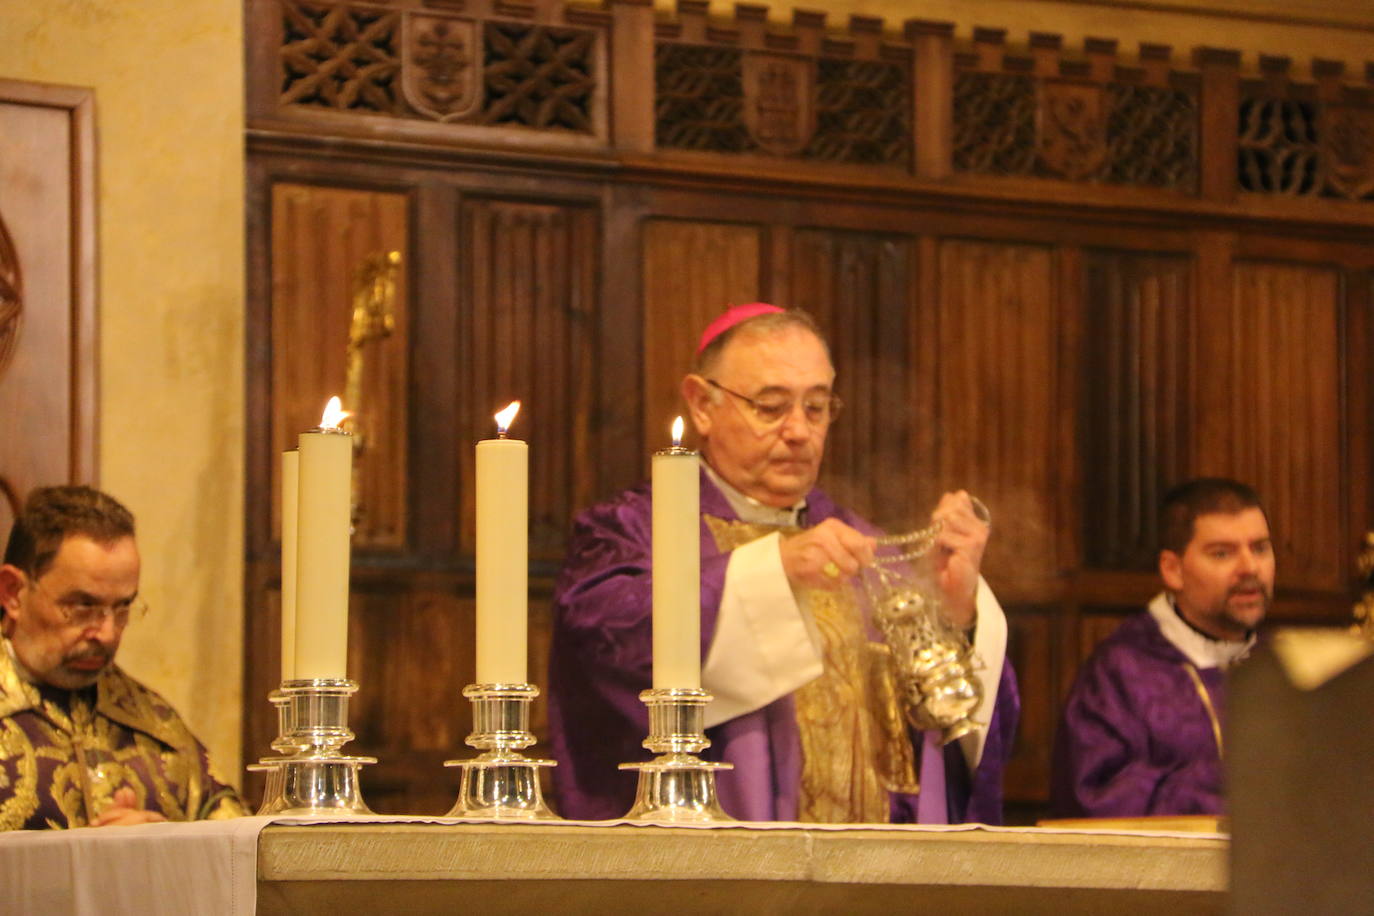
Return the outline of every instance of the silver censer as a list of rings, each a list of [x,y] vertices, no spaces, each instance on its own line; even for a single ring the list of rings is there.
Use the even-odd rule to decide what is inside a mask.
[[[349,697],[359,689],[355,681],[344,679],[304,679],[284,681],[268,698],[278,710],[279,734],[271,746],[281,756],[264,758],[250,770],[267,772],[267,783],[259,815],[343,816],[372,814],[362,797],[359,784],[359,766],[376,762],[376,758],[343,755],[340,749],[355,737],[347,726]]]
[[[927,555],[942,527],[938,521],[926,528],[908,534],[878,538],[878,545],[905,547],[900,554],[877,557],[872,576],[865,578],[876,622],[894,659],[906,717],[917,730],[941,730],[943,743],[949,743],[977,729],[973,716],[983,702],[984,692],[976,671],[979,665],[966,634],[945,622],[938,595],[908,564]],[[986,525],[992,519],[986,505],[972,497],[974,515]]]
[[[711,745],[704,733],[704,707],[713,698],[707,691],[697,688],[648,689],[639,695],[649,712],[649,734],[642,746],[659,756],[648,762],[619,764],[621,770],[639,770],[639,778],[635,803],[626,816],[627,820],[675,823],[718,823],[734,821],[720,806],[715,785],[715,771],[733,769],[731,764],[701,760],[696,754]]]
[[[531,702],[540,692],[533,684],[473,684],[462,690],[473,706],[473,730],[466,740],[467,745],[483,751],[474,759],[445,761],[445,767],[463,767],[459,798],[447,816],[491,818],[501,820],[558,820],[544,801],[539,778],[539,768],[557,765],[555,761],[525,758],[519,751],[534,744],[536,739],[529,728]]]

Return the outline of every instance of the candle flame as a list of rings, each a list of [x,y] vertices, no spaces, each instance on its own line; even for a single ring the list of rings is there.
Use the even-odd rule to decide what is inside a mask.
[[[342,410],[341,400],[338,396],[334,396],[328,401],[320,422],[320,429],[338,429],[344,419],[350,416],[349,412]]]
[[[498,433],[502,436],[504,436],[512,423],[521,406],[521,402],[518,400],[511,402],[508,406],[494,416],[498,429]]]
[[[672,425],[672,433],[673,447],[677,448],[681,446],[681,442],[684,430],[684,422],[682,416],[677,416]]]

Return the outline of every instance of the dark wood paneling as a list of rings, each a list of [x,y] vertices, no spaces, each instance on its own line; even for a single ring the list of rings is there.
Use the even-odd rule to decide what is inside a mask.
[[[1330,591],[1342,589],[1349,576],[1352,545],[1345,542],[1341,475],[1342,437],[1341,399],[1342,349],[1340,337],[1342,276],[1336,269],[1295,264],[1239,262],[1234,265],[1232,301],[1211,303],[1213,336],[1199,341],[1199,386],[1225,393],[1220,410],[1200,416],[1198,422],[1223,429],[1224,442],[1197,457],[1199,471],[1229,475],[1253,483],[1263,495],[1273,524],[1280,581],[1288,587]]]
[[[818,229],[797,230],[789,260],[790,304],[808,310],[828,334],[837,377],[836,389],[846,403],[839,421],[831,428],[827,441],[823,486],[842,504],[852,506],[881,526],[903,531],[920,525],[922,515],[931,508],[916,505],[908,486],[910,447],[906,417],[894,415],[893,402],[900,401],[913,360],[908,352],[910,319],[907,304],[914,266],[914,247],[910,238]]]
[[[597,384],[592,362],[597,297],[597,213],[589,207],[471,198],[461,204],[459,284],[465,293],[461,324],[467,361],[462,388],[452,394],[468,436],[460,441],[456,462],[461,481],[462,552],[470,557],[474,548],[473,442],[496,435],[493,415],[514,399],[523,403],[510,435],[530,442],[530,559],[551,562],[561,561],[568,520],[575,509],[586,505],[594,491],[596,458],[591,447],[591,413]]]
[[[1098,644],[1109,636],[1130,616],[1141,611],[1141,607],[1087,607],[1079,618],[1075,644],[1073,648],[1076,657],[1069,661],[1075,667],[1090,656]]]
[[[1049,780],[1052,742],[1060,705],[1053,674],[1060,660],[1055,611],[1049,607],[1016,607],[1008,609],[1008,656],[1017,674],[1022,703],[1021,717],[1014,749],[1005,774],[1004,793],[1009,802],[1037,801],[1043,798]]]
[[[1086,253],[1083,264],[1082,417],[1078,426],[1082,452],[1084,491],[1098,496],[1082,510],[1084,564],[1101,569],[1154,569],[1157,548],[1157,511],[1164,489],[1183,478],[1186,469],[1187,417],[1184,411],[1189,334],[1191,273],[1187,257],[1094,249]]]
[[[941,242],[939,256],[939,351],[935,459],[929,464],[944,489],[965,489],[981,497],[993,511],[993,530],[985,560],[985,573],[999,593],[1017,602],[1055,576],[1055,442],[1057,338],[1052,250],[1040,245],[995,244],[951,238]]]
[[[690,367],[696,344],[695,335],[728,306],[759,300],[761,287],[760,274],[764,236],[760,227],[747,224],[650,219],[642,225],[644,380],[643,440],[649,451],[670,445],[670,426],[674,417],[686,412],[678,386]]]
[[[359,270],[368,257],[396,250],[408,259],[409,202],[406,194],[281,182],[272,188],[272,452],[295,447],[298,432],[317,426],[327,399],[344,393],[346,370],[345,354]],[[396,325],[391,337],[364,345],[363,409],[366,450],[358,454],[357,495],[360,511],[354,544],[363,548],[399,548],[406,540],[406,457],[410,451],[406,400],[409,377],[409,314],[404,262],[397,278],[393,311]],[[274,538],[280,534],[280,466],[272,474],[272,513]]]

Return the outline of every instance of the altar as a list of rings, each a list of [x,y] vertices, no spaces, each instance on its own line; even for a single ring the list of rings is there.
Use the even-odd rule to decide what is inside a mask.
[[[479,904],[485,914],[652,912],[845,913],[1004,912],[1060,914],[1117,912],[1220,913],[1225,908],[1228,842],[1223,838],[979,828],[818,829],[808,827],[695,829],[639,826],[373,824],[267,827],[259,840],[257,890],[259,915],[367,912],[448,913]]]
[[[646,912],[857,913],[992,912],[1043,913],[1221,913],[1226,908],[1228,841],[1223,835],[980,827],[772,825],[672,827],[622,823],[476,823],[447,818],[356,818],[344,823],[310,823],[304,818],[253,817],[221,822],[165,823],[119,829],[15,832],[0,837],[0,880],[6,888],[4,912],[41,912],[52,916],[125,913],[225,916],[368,913],[450,913],[476,907],[489,914]]]

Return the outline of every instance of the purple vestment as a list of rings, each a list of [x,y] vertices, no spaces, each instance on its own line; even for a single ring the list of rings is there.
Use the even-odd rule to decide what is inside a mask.
[[[647,483],[586,511],[576,518],[567,561],[555,589],[554,626],[549,682],[551,743],[558,766],[552,771],[560,814],[573,819],[611,819],[623,816],[633,804],[637,773],[618,770],[618,763],[651,759],[641,744],[647,733],[647,712],[637,695],[651,686],[651,499]],[[791,695],[707,730],[712,746],[703,756],[735,765],[716,779],[722,805],[730,815],[747,820],[796,820],[803,759]],[[1001,822],[1001,777],[1020,709],[1015,680],[1009,665],[1004,663],[997,700],[980,766],[971,774],[956,743],[944,748],[948,816],[951,821]],[[711,644],[729,560],[704,522],[700,525],[702,658]],[[834,517],[861,530],[874,530],[857,516],[836,506],[823,492],[814,489],[807,498],[806,525]],[[703,470],[701,480],[701,513],[732,521],[737,515]],[[890,818],[895,822],[916,821],[917,797],[893,794]]]
[[[1214,723],[1190,670],[1199,676],[1219,720],[1224,714],[1224,673],[1217,667],[1197,668],[1165,637],[1149,611],[1129,618],[1097,648],[1081,670],[1065,706],[1056,740],[1053,774],[1053,807],[1057,817],[1120,817],[1150,815],[1216,814],[1222,811],[1222,769]]]
[[[170,820],[222,819],[247,814],[235,790],[212,775],[206,751],[173,708],[159,695],[111,664],[102,671],[93,686],[73,691],[23,681],[7,646],[0,642],[0,831],[16,829],[78,828],[93,824],[122,788],[132,789],[138,808],[162,814]]]

